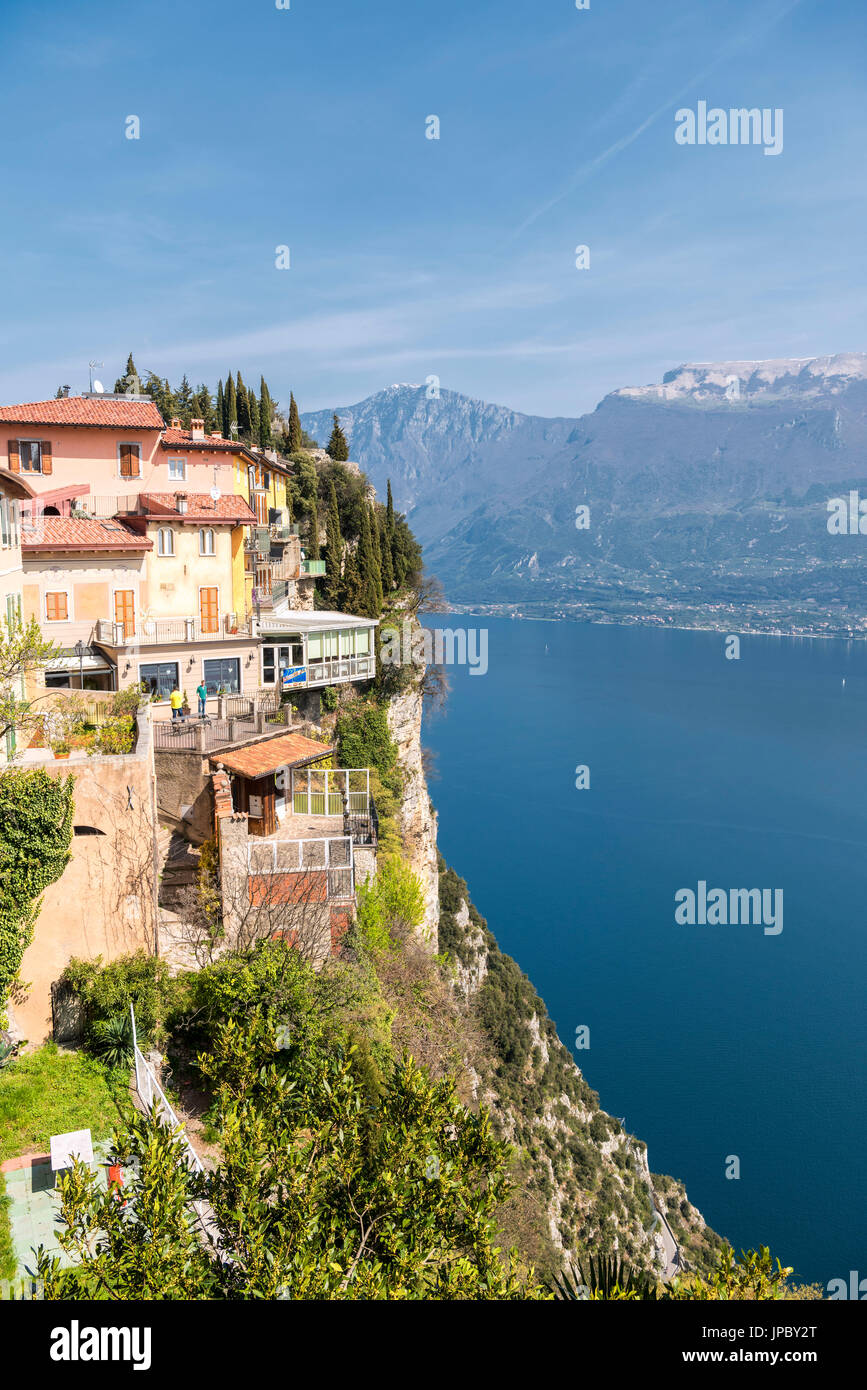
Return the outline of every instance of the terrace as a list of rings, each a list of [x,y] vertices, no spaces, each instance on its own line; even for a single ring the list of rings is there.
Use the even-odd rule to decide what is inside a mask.
[[[183,617],[159,619],[146,619],[133,623],[116,622],[109,619],[98,619],[95,626],[94,640],[98,645],[116,649],[132,647],[178,643],[208,642],[252,636],[250,623],[231,613],[223,615],[223,620],[213,625],[204,626],[200,617]]]

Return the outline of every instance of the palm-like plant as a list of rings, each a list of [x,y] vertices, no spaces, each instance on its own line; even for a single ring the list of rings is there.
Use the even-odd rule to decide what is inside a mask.
[[[624,1297],[644,1301],[656,1300],[660,1294],[659,1283],[649,1271],[635,1269],[613,1253],[588,1256],[575,1267],[565,1271],[553,1281],[553,1290],[557,1299],[563,1301],[585,1301],[591,1299],[610,1300]]]
[[[108,1067],[120,1067],[131,1063],[133,1056],[133,1040],[131,1020],[127,1014],[120,1014],[106,1020],[98,1020],[92,1027],[90,1040],[92,1052]]]

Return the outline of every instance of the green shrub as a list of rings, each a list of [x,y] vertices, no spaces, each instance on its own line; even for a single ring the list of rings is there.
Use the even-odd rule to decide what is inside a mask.
[[[163,1023],[171,986],[168,968],[164,961],[141,951],[118,959],[104,966],[100,956],[93,960],[72,959],[61,977],[82,1003],[86,1045],[94,1052],[98,1051],[106,1035],[103,1027],[122,1016],[128,1017],[130,1004],[134,1005],[139,1045],[161,1041]]]
[[[327,712],[334,712],[337,708],[339,698],[337,688],[330,686],[326,686],[321,692],[321,700],[322,708]]]
[[[378,875],[369,883],[361,886],[358,893],[358,932],[363,943],[374,952],[389,949],[398,935],[411,931],[420,926],[424,919],[425,906],[423,892],[417,875],[400,858],[389,858],[380,864]]]

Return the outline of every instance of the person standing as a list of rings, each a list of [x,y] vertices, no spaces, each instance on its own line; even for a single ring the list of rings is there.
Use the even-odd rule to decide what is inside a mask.
[[[170,700],[173,721],[182,719],[182,715],[183,697],[179,689],[175,686],[172,691],[170,696]]]
[[[207,687],[203,678],[197,688],[196,692],[198,699],[198,712],[199,718],[204,718],[206,711],[206,703],[208,695]]]

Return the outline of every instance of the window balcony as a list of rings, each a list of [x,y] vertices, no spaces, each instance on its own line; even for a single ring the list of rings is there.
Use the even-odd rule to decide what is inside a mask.
[[[224,614],[215,630],[204,629],[199,618],[185,617],[166,619],[136,619],[135,632],[129,632],[126,624],[105,619],[97,620],[93,640],[100,645],[116,648],[171,644],[189,644],[195,642],[212,642],[230,638],[249,637],[252,632],[249,623],[234,614]]]

